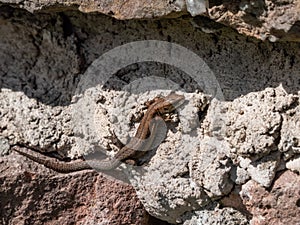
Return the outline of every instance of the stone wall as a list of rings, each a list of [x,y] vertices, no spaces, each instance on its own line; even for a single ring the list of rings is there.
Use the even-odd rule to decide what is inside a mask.
[[[1,143],[0,212],[1,224],[17,224],[21,223],[40,224],[165,224],[169,223],[194,224],[253,224],[299,224],[299,170],[300,126],[299,89],[300,83],[299,6],[296,1],[241,1],[237,3],[200,2],[200,8],[191,9],[191,1],[160,1],[146,2],[127,1],[125,5],[114,0],[114,6],[103,0],[97,5],[87,2],[38,3],[34,1],[17,2],[2,1],[0,8],[0,131]],[[171,89],[184,94],[187,102],[173,123],[168,123],[167,139],[151,153],[142,167],[124,169],[126,178],[121,171],[117,171],[123,182],[112,179],[117,173],[105,175],[90,170],[67,174],[60,174],[10,151],[10,147],[16,144],[46,153],[60,159],[74,159],[86,154],[96,145],[113,148],[112,155],[116,149],[105,137],[113,130],[124,141],[134,134],[144,109],[143,103],[162,93],[154,88]],[[222,98],[215,98],[202,90],[203,86],[179,67],[159,62],[138,62],[120,69],[99,89],[98,84],[89,79],[89,72],[102,55],[124,44],[146,40],[165,41],[178,44],[199,56],[208,67],[216,80],[222,93]],[[90,90],[81,86],[86,79],[92,86]],[[82,109],[94,109],[87,119]],[[171,80],[175,86],[163,86],[165,80]],[[80,99],[93,99],[85,105],[80,105]],[[197,9],[201,15],[193,17],[189,15]],[[84,120],[91,118],[93,126]]]

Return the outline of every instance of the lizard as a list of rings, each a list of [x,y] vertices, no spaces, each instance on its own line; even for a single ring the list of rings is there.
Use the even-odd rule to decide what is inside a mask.
[[[162,119],[165,114],[173,112],[178,107],[184,103],[184,96],[174,93],[172,93],[165,97],[157,97],[147,103],[148,108],[141,121],[134,136],[127,145],[123,146],[116,154],[113,158],[101,160],[85,160],[69,162],[59,161],[48,157],[42,154],[17,145],[13,146],[12,149],[22,155],[55,171],[65,173],[88,169],[94,169],[102,171],[109,170],[116,168],[123,162],[130,162],[132,165],[132,159],[135,160],[141,157],[147,151],[151,149],[155,141],[159,127],[162,123]]]

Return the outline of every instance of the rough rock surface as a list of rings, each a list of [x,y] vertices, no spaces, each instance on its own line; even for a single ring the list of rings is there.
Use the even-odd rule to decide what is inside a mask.
[[[299,118],[300,114],[300,109],[299,105],[295,105],[295,107],[287,112],[283,117],[281,132],[281,137],[279,145],[279,150],[284,153],[285,160],[286,159],[292,159],[295,154],[299,154],[300,152],[299,146],[300,140],[300,133],[299,135],[298,129],[300,126],[300,122]]]
[[[210,209],[212,210],[207,210],[197,211],[192,214],[188,213],[181,218],[181,221],[184,221],[182,225],[196,225],[217,224],[235,225],[238,224],[243,225],[247,225],[249,224],[247,218],[238,211],[232,208],[225,208],[221,209],[215,206]]]
[[[56,1],[48,0],[43,2],[34,0],[28,1],[21,1],[1,0],[2,3],[11,4],[20,8],[23,8],[31,12],[53,10],[58,11],[62,11],[69,8],[77,8],[81,11],[86,13],[91,12],[99,12],[113,17],[117,19],[144,19],[164,17],[176,17],[184,15],[189,13],[191,16],[204,15],[220,23],[228,25],[243,34],[263,40],[278,41],[276,40],[300,41],[300,4],[298,0],[278,1],[267,0],[265,1],[261,0],[223,1],[193,0],[177,0],[173,1],[163,0],[158,0],[146,1],[148,0],[110,1],[106,0],[102,1],[88,1],[90,0],[80,1],[76,0],[70,1]],[[215,28],[202,22],[198,23],[196,21],[195,25],[204,31],[209,33],[216,32]]]
[[[172,13],[176,13],[180,15],[182,11],[186,11],[186,4],[184,0],[169,1],[165,0],[162,1],[160,0],[149,1],[145,0],[132,0],[124,2],[120,0],[118,1],[110,1],[106,0],[102,1],[88,1],[90,0],[82,1],[59,1],[55,2],[49,1],[39,2],[34,0],[30,1],[21,2],[8,0],[4,0],[3,3],[10,3],[15,4],[21,8],[24,8],[29,11],[32,12],[40,10],[44,10],[51,7],[57,10],[61,10],[70,6],[77,7],[80,11],[85,12],[100,12],[104,14],[112,16],[118,19],[148,18],[160,17],[168,15]]]
[[[1,112],[1,117],[0,126],[2,129],[2,135],[7,138],[10,144],[15,144],[18,142],[33,148],[42,149],[49,152],[54,151],[61,150],[70,144],[71,140],[69,136],[71,136],[73,131],[70,126],[71,117],[64,108],[59,106],[54,108],[40,103],[34,99],[30,99],[21,92],[17,93],[9,90],[2,90],[0,94],[1,96],[0,104]],[[54,116],[58,120],[53,120]]]
[[[135,193],[133,188],[127,184],[117,182],[91,171],[85,171],[68,174],[59,174],[37,164],[15,153],[8,156],[0,158],[1,167],[0,186],[1,224],[96,224],[148,224],[148,215]]]
[[[154,157],[144,173],[133,173],[134,180],[130,180],[135,186],[142,201],[149,212],[157,217],[172,223],[178,222],[184,213],[198,209],[205,208],[208,203],[230,194],[235,185],[244,185],[249,179],[258,182],[261,186],[270,187],[279,168],[281,161],[281,154],[278,150],[278,146],[282,123],[281,117],[288,111],[293,109],[295,104],[299,106],[299,96],[287,94],[281,87],[274,89],[269,88],[264,91],[249,94],[230,102],[218,102],[222,114],[217,117],[216,112],[209,107],[202,125],[203,130],[199,129],[189,134],[177,135],[173,138],[180,140],[180,144],[176,141],[172,141],[173,147],[162,143],[158,148]],[[223,119],[223,124],[218,123],[217,131],[215,121],[219,118]],[[172,139],[172,134],[167,135]]]
[[[226,27],[201,17],[184,17],[175,19],[118,21],[109,17],[97,14],[83,14],[77,11],[65,11],[61,8],[44,9],[38,13],[33,14],[3,4],[0,8],[0,136],[1,161],[0,165],[1,177],[1,207],[4,211],[0,213],[3,224],[13,220],[20,223],[36,218],[36,223],[53,222],[69,223],[81,221],[86,224],[111,220],[120,223],[146,223],[148,216],[129,187],[111,182],[92,172],[84,172],[62,175],[49,170],[16,154],[8,154],[10,146],[17,143],[45,152],[59,152],[58,158],[65,156],[76,157],[90,151],[94,145],[107,146],[105,138],[112,129],[125,141],[134,133],[144,110],[142,103],[156,95],[147,85],[160,89],[184,90],[189,103],[179,112],[177,120],[168,127],[168,137],[156,150],[141,170],[130,170],[128,174],[146,208],[151,214],[169,222],[195,224],[229,221],[233,224],[245,224],[253,221],[257,222],[262,214],[275,215],[270,209],[245,208],[249,202],[244,198],[236,204],[224,204],[224,197],[236,195],[238,189],[245,190],[245,185],[256,184],[257,189],[271,192],[279,171],[299,171],[299,91],[300,51],[298,43],[288,42],[269,43],[243,36]],[[200,56],[209,67],[218,81],[226,101],[213,100],[195,90],[202,87],[190,76],[174,66],[156,62],[135,63],[117,71],[102,91],[89,95],[96,106],[90,117],[95,126],[92,131],[76,114],[76,107],[82,96],[78,95],[78,84],[86,78],[86,72],[92,63],[102,54],[123,44],[144,39],[166,41],[180,44]],[[226,23],[228,10],[210,3],[210,14],[217,13],[218,7],[226,17],[218,17],[218,21]],[[284,216],[291,209],[272,204]],[[232,21],[243,34],[244,23],[236,23],[238,16]],[[170,80],[177,85],[163,86],[162,81]],[[290,181],[291,188],[298,189],[299,183]],[[294,30],[295,19],[292,15],[289,23]],[[80,140],[91,142],[85,149]],[[125,193],[126,204],[118,203],[118,199],[123,199]],[[45,207],[51,208],[53,214],[46,214]],[[286,40],[290,39],[283,32],[279,36]],[[293,8],[282,12],[293,15]],[[294,2],[289,1],[281,6],[287,7]],[[269,19],[273,8],[267,8]],[[282,189],[288,190],[287,184],[283,182]],[[107,187],[107,194],[102,194],[102,188]],[[92,135],[76,136],[77,132]],[[299,201],[293,198],[294,203],[299,207]],[[156,82],[148,77],[158,77]],[[299,175],[292,173],[296,181]],[[266,29],[267,22],[260,29]],[[28,190],[20,193],[14,190]],[[280,1],[271,1],[276,5]],[[223,4],[230,9],[230,4]],[[24,2],[29,5],[35,2]],[[189,63],[188,57],[184,63]],[[40,187],[45,187],[41,192]]]
[[[278,174],[278,176],[271,188],[267,190],[254,181],[248,181],[242,188],[240,195],[243,202],[247,209],[253,216],[252,221],[253,224],[269,225],[270,224],[300,224],[300,219],[299,215],[300,211],[300,195],[299,190],[300,180],[299,175],[294,173],[290,171],[285,171],[285,172]]]
[[[297,0],[292,0],[284,1],[280,0],[276,1],[268,0],[242,0],[240,1],[229,1],[220,4],[218,1],[212,1],[212,6],[209,10],[211,18],[218,22],[226,24],[238,30],[237,31],[246,35],[253,36],[262,40],[268,40],[273,42],[279,40],[300,41],[300,28],[299,24],[300,18],[300,2]]]

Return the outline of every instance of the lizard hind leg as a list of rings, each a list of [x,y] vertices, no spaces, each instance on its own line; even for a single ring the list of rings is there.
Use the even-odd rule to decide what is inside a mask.
[[[103,138],[109,139],[113,145],[117,146],[119,149],[123,148],[125,145],[117,136],[114,131],[109,131],[111,135],[110,136],[106,136]]]
[[[126,162],[124,163],[134,166],[138,165],[137,164],[137,162],[133,159],[128,159],[124,161]]]

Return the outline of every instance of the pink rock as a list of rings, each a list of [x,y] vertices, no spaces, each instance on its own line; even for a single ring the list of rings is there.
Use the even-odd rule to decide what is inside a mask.
[[[253,215],[251,222],[252,225],[276,225],[283,224],[287,225],[291,224],[296,225],[300,225],[300,176],[290,171],[286,171],[280,174],[279,174],[269,191],[254,181],[251,180],[242,186],[242,191],[241,189],[240,195],[244,204],[249,212]]]
[[[138,198],[132,186],[108,178],[99,173],[89,170],[65,174],[58,173],[50,170],[21,156],[12,153],[10,156],[0,157],[0,169],[1,173],[0,178],[0,223],[3,224],[134,224],[138,225],[143,224],[148,224],[149,215]]]

